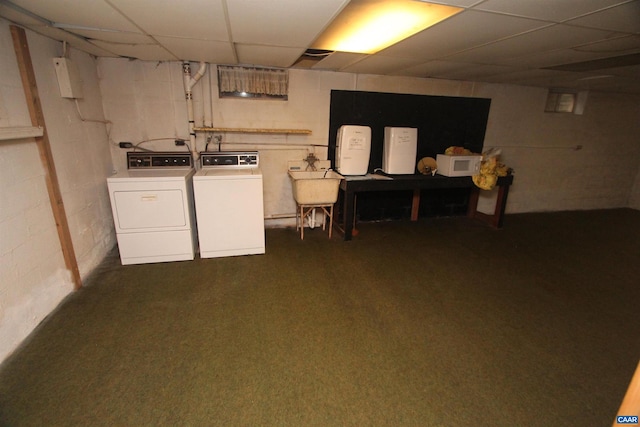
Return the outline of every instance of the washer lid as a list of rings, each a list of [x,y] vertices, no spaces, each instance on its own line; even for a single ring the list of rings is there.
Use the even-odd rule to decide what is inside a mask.
[[[219,168],[215,167],[207,168],[203,168],[195,174],[194,179],[212,178],[226,178],[230,177],[239,178],[247,178],[258,177],[262,176],[260,168]]]
[[[176,180],[183,181],[193,176],[196,170],[192,168],[159,168],[157,169],[129,169],[121,171],[107,178],[108,181],[125,180],[134,181],[156,181],[161,180],[165,181],[172,180]]]

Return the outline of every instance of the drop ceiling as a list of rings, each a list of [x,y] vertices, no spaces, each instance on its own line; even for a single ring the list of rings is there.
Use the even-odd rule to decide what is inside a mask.
[[[461,7],[460,13],[384,50],[372,55],[335,52],[325,57],[300,60],[316,38],[349,1],[347,0],[0,0],[0,15],[15,23],[99,57],[125,57],[151,61],[203,61],[215,64],[238,64],[401,76],[423,77],[581,90],[590,90],[640,94],[640,0],[455,0],[430,2]]]

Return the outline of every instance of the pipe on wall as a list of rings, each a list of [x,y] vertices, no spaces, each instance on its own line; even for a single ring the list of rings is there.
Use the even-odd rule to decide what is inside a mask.
[[[195,124],[193,106],[193,96],[192,89],[195,85],[205,73],[207,64],[204,62],[200,62],[200,67],[196,74],[192,78],[191,73],[191,66],[189,62],[183,62],[183,74],[185,90],[185,96],[187,105],[189,128],[190,147],[194,160],[197,160],[197,156],[198,154],[196,146],[196,134],[194,130]]]

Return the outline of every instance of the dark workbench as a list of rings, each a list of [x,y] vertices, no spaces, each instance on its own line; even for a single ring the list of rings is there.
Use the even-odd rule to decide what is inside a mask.
[[[501,177],[497,181],[498,194],[494,214],[490,215],[477,211],[477,206],[480,193],[480,189],[474,184],[471,177],[447,177],[440,175],[393,175],[391,179],[366,177],[346,177],[341,181],[340,186],[342,205],[341,209],[342,215],[341,227],[344,234],[344,240],[351,240],[355,215],[355,197],[358,192],[413,190],[413,197],[411,215],[411,221],[417,221],[419,212],[420,191],[424,189],[471,188],[468,206],[467,216],[484,222],[495,228],[501,228],[503,224],[503,218],[507,200],[509,188],[513,182],[513,175]]]

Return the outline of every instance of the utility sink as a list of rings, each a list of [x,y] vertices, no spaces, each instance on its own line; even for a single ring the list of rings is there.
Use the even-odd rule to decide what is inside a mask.
[[[332,170],[314,171],[297,171],[289,170],[289,175],[291,179],[294,199],[298,205],[329,205],[333,204],[337,201],[340,182],[344,177]]]

